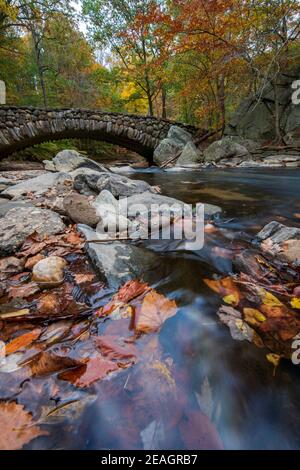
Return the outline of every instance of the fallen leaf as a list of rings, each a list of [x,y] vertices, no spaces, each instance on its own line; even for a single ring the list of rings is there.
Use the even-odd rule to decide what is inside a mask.
[[[105,359],[100,355],[98,355],[90,359],[89,359],[87,363],[80,366],[73,370],[60,374],[59,377],[62,380],[66,380],[70,382],[79,388],[85,388],[102,379],[112,372],[118,369],[118,365],[110,360]]]
[[[41,328],[37,328],[32,331],[24,334],[12,340],[11,342],[7,343],[5,347],[5,351],[7,356],[16,352],[23,348],[24,348],[29,345],[39,337],[41,333]]]
[[[59,423],[63,421],[68,420],[74,421],[78,419],[87,406],[91,404],[97,399],[97,395],[88,395],[88,396],[63,403],[55,407],[42,407],[41,414],[38,423]]]
[[[238,305],[242,297],[242,295],[231,277],[227,277],[219,280],[203,279],[203,280],[208,287],[209,287],[215,292],[221,295],[226,303],[236,306]]]
[[[43,376],[79,366],[81,364],[77,361],[73,359],[66,357],[58,356],[54,354],[46,352],[42,352],[32,358],[28,364],[31,370],[32,376]]]
[[[0,450],[15,450],[20,449],[25,445],[37,437],[48,434],[47,432],[42,430],[32,422],[32,417],[30,413],[25,410],[23,405],[12,402],[9,403],[5,402],[0,402],[0,420],[1,424],[0,443]]]
[[[300,309],[300,297],[293,297],[290,303],[291,303],[291,306],[296,309]]]
[[[159,330],[165,321],[169,318],[173,317],[177,312],[177,307],[176,302],[165,297],[161,295],[154,291],[151,291],[145,296],[141,305],[137,310],[136,316],[135,331],[139,333],[144,333],[155,332]]]
[[[274,367],[278,367],[278,366],[280,362],[281,358],[280,356],[276,354],[270,353],[269,355],[268,353],[266,357],[268,361],[274,365]]]
[[[29,315],[30,311],[29,309],[23,309],[21,310],[11,312],[1,313],[0,314],[0,319],[5,319],[21,317],[28,315]]]
[[[79,245],[85,242],[84,241],[83,237],[79,234],[81,233],[75,231],[71,231],[70,233],[65,236],[65,240],[67,244],[68,243],[74,245]]]
[[[40,261],[46,257],[41,254],[38,254],[29,258],[28,259],[25,264],[25,268],[31,270],[35,265],[36,264]]]
[[[266,321],[266,317],[258,310],[253,308],[244,308],[243,310],[244,318],[246,322],[252,325],[256,325],[265,321]]]
[[[132,280],[134,281],[129,281],[123,286],[120,289],[116,295],[113,300],[115,301],[119,301],[125,303],[127,303],[144,293],[145,293],[150,289],[148,285],[137,280]]]
[[[31,296],[38,292],[40,289],[38,285],[34,282],[29,283],[18,286],[13,286],[9,288],[8,292],[9,298],[13,299],[20,298],[26,298]]]
[[[89,282],[92,282],[95,278],[95,274],[91,273],[83,274],[78,273],[74,275],[75,280],[77,284],[81,284]]]
[[[125,343],[124,338],[117,336],[109,335],[105,335],[95,339],[96,347],[100,349],[102,355],[106,357],[111,360],[115,360],[120,361],[129,360],[135,362],[138,352],[137,348],[133,344],[129,344]]]

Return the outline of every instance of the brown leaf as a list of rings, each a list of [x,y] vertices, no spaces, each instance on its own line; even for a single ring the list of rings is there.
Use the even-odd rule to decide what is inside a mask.
[[[116,295],[113,300],[126,303],[130,302],[130,301],[144,293],[145,293],[150,289],[148,285],[137,280],[132,280],[134,281],[129,281],[123,286],[120,289]]]
[[[68,244],[77,245],[83,244],[84,240],[80,234],[81,233],[79,233],[75,231],[71,231],[70,233],[66,235],[65,240]]]
[[[177,314],[177,307],[176,302],[165,297],[161,295],[154,291],[150,291],[144,298],[141,306],[137,310],[136,316],[135,331],[140,333],[144,333],[155,332],[159,330],[165,321],[173,316]]]
[[[72,383],[79,388],[85,388],[102,379],[108,374],[118,369],[118,365],[112,361],[104,359],[101,355],[97,355],[89,360],[86,364],[82,364],[81,366],[73,370],[60,374],[59,378],[62,380],[66,380]]]
[[[99,348],[103,356],[104,356],[111,360],[117,360],[121,361],[128,360],[133,361],[137,358],[138,351],[134,344],[126,344],[123,337],[110,335],[105,335],[100,337],[95,338],[95,343],[97,348]]]
[[[46,352],[41,352],[32,359],[28,365],[30,366],[31,370],[33,376],[42,376],[54,373],[82,365],[77,361],[73,359],[66,357],[58,356],[54,354]]]
[[[46,257],[41,254],[37,254],[37,255],[31,257],[26,261],[25,266],[26,269],[30,269],[31,270],[35,265],[36,264],[40,261]]]
[[[8,355],[12,354],[29,345],[34,341],[40,336],[42,330],[40,328],[36,328],[30,332],[24,334],[14,339],[5,346],[5,351],[6,355]]]
[[[42,430],[37,426],[33,424],[31,414],[24,409],[23,405],[18,404],[13,402],[9,403],[5,402],[0,402],[0,420],[1,424],[0,443],[0,450],[15,450],[20,449],[36,437],[49,434],[47,432]]]
[[[209,287],[215,292],[219,294],[223,297],[225,302],[237,306],[242,298],[242,296],[239,290],[236,286],[232,278],[231,277],[227,277],[222,279],[218,280],[203,279],[204,283]]]
[[[34,282],[29,283],[18,286],[13,286],[9,288],[8,292],[9,298],[13,299],[20,298],[26,298],[31,296],[38,292],[40,289],[38,285]]]
[[[91,282],[95,279],[95,274],[91,273],[78,273],[74,275],[76,283],[79,284],[81,284]]]

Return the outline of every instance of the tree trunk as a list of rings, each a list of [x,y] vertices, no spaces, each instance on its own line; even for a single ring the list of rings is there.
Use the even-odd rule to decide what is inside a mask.
[[[220,125],[217,126],[222,128],[222,133],[224,132],[226,123],[226,119],[225,98],[225,79],[223,75],[218,79],[217,80],[217,94],[218,104],[220,115]]]
[[[36,61],[38,72],[40,84],[42,92],[43,98],[44,107],[46,108],[47,106],[47,99],[46,86],[44,78],[44,74],[43,65],[41,59],[41,51],[39,45],[39,38],[35,31],[33,26],[33,28],[31,28],[31,33],[33,41],[35,54]]]
[[[167,115],[166,100],[167,97],[165,88],[166,87],[162,86],[161,96],[162,104],[162,117],[163,119],[167,119]]]

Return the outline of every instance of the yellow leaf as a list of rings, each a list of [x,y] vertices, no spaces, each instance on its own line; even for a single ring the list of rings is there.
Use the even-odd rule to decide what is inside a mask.
[[[262,322],[266,321],[266,318],[259,310],[251,308],[244,308],[243,311],[246,321],[250,321],[249,322],[253,321],[254,323],[258,322],[262,323]]]
[[[264,305],[275,306],[279,306],[283,305],[281,301],[272,294],[264,289],[261,289],[261,299]]]
[[[238,305],[239,301],[239,297],[235,294],[229,294],[224,297],[223,300],[226,304],[233,305]]]
[[[300,297],[293,297],[290,303],[291,303],[291,306],[296,309],[300,309]]]
[[[266,357],[269,362],[273,364],[275,368],[278,367],[280,362],[281,358],[280,356],[276,354],[270,353],[271,354],[267,354]]]

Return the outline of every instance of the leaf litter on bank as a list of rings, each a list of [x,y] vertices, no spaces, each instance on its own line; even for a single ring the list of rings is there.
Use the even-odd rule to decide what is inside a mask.
[[[288,265],[277,260],[266,260],[259,262],[264,266],[265,272],[264,276],[255,277],[255,273],[252,275],[243,273],[217,280],[204,279],[205,283],[215,292],[222,296],[224,302],[232,304],[236,309],[229,309],[223,305],[217,313],[222,322],[228,326],[234,339],[245,339],[259,346],[265,346],[270,352],[268,357],[283,357],[290,359],[293,352],[292,347],[293,341],[300,331],[300,315],[299,310],[300,304],[298,296],[300,291],[300,272],[298,267]]]

